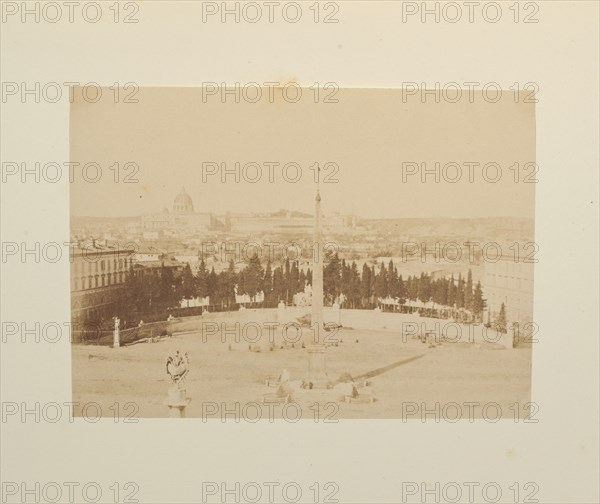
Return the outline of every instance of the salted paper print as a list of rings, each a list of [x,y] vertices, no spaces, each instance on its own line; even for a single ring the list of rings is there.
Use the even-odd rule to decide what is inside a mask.
[[[121,417],[187,417],[207,419],[391,419],[414,420],[533,419],[536,413],[531,396],[531,362],[538,334],[533,311],[534,269],[537,258],[534,230],[537,171],[535,144],[535,105],[530,92],[461,90],[437,100],[410,89],[340,89],[335,85],[302,88],[293,83],[283,87],[139,88],[117,102],[108,90],[92,101],[77,91],[70,109],[70,157],[74,170],[70,190],[72,358],[72,390],[76,416],[113,416],[116,404]]]

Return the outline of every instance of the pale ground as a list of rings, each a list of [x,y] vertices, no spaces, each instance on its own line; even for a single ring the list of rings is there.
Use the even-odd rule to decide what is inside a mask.
[[[471,411],[465,403],[478,403],[471,408],[474,418],[494,418],[499,410],[504,418],[525,417],[528,412],[526,404],[530,399],[532,346],[508,350],[484,341],[447,343],[430,347],[411,337],[403,338],[399,329],[361,329],[344,328],[336,336],[344,342],[326,349],[328,377],[336,378],[346,369],[353,377],[418,355],[422,357],[389,370],[370,379],[370,386],[366,388],[376,400],[369,404],[332,403],[317,392],[313,398],[299,400],[302,419],[314,419],[315,411],[320,410],[319,418],[406,418],[419,420],[426,410],[433,412],[439,402],[437,417],[445,422],[458,416],[467,422]],[[75,408],[75,416],[82,416],[83,405],[94,402],[100,406],[103,416],[113,417],[117,402],[121,417],[167,417],[169,409],[163,403],[171,383],[165,369],[165,359],[169,351],[189,352],[191,369],[187,381],[187,396],[193,399],[187,410],[187,417],[220,419],[228,411],[237,413],[242,419],[296,418],[298,411],[295,407],[284,409],[283,404],[257,409],[263,394],[269,391],[264,385],[266,377],[277,375],[284,369],[289,370],[292,381],[305,378],[308,362],[307,350],[300,347],[251,352],[246,341],[235,344],[235,334],[230,334],[223,343],[220,334],[201,336],[202,324],[212,323],[205,318],[185,319],[177,323],[174,337],[154,343],[142,343],[117,349],[88,345],[73,345],[73,401],[81,404]],[[260,323],[277,316],[275,310],[249,311],[245,314],[215,314],[208,317],[220,323],[242,318]],[[440,321],[386,313],[388,317],[399,317],[433,324]],[[97,408],[91,407],[86,410],[88,416],[95,416]],[[382,316],[365,311],[364,317]],[[432,422],[435,413],[428,413],[427,419]],[[248,330],[248,337],[253,337],[256,331]]]

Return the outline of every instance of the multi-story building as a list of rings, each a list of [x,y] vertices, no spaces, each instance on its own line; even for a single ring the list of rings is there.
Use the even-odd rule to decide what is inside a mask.
[[[112,317],[114,306],[118,299],[128,277],[130,269],[133,264],[133,249],[127,249],[111,246],[106,242],[101,243],[95,240],[80,242],[71,249],[71,300],[72,320],[73,324],[84,324],[89,321]]]
[[[499,312],[503,302],[505,304],[507,322],[518,322],[522,325],[533,321],[533,282],[534,278],[533,263],[515,260],[513,255],[504,255],[496,262],[485,261],[484,268],[484,277],[482,283],[483,292],[487,302],[487,309],[492,322]]]
[[[133,271],[135,276],[142,279],[150,277],[161,278],[164,271],[168,269],[170,270],[174,277],[178,277],[182,272],[185,266],[185,264],[174,259],[161,256],[160,258],[154,261],[140,261],[135,263]]]
[[[134,255],[134,263],[141,263],[154,262],[159,261],[163,254],[161,251],[152,246],[148,246],[136,251]]]

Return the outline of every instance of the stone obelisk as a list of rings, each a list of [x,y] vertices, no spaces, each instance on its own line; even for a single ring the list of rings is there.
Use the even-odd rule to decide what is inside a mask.
[[[329,385],[325,369],[324,323],[323,308],[323,251],[321,220],[321,198],[318,186],[315,201],[315,221],[313,255],[312,288],[311,315],[311,325],[314,332],[314,339],[313,344],[308,347],[309,359],[308,373],[307,378],[313,388],[325,388]]]
[[[319,344],[323,341],[323,261],[322,253],[324,253],[322,240],[321,219],[321,197],[318,188],[315,200],[315,225],[314,234],[313,257],[312,288],[312,301],[311,324],[315,332],[315,336],[314,343]]]

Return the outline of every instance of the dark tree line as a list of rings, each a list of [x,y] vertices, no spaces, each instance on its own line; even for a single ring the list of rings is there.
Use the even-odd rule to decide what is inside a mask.
[[[140,312],[177,308],[181,300],[210,296],[210,304],[213,309],[232,309],[236,307],[235,293],[246,294],[252,298],[262,291],[265,297],[260,307],[276,307],[280,300],[292,305],[294,294],[304,291],[305,285],[312,283],[312,272],[299,267],[299,262],[286,260],[278,265],[268,262],[264,266],[256,255],[238,272],[232,259],[226,269],[216,274],[214,267],[209,270],[203,259],[195,273],[187,263],[182,271],[175,273],[171,267],[162,267],[157,275],[129,275],[122,302]],[[470,312],[474,318],[480,320],[485,306],[482,288],[479,281],[474,286],[470,269],[465,279],[461,275],[434,279],[426,273],[404,278],[392,261],[369,266],[366,262],[360,270],[355,261],[349,262],[339,258],[337,252],[326,256],[324,271],[324,302],[331,305],[340,294],[344,294],[343,308],[371,309],[379,305],[379,299],[394,298],[403,306],[408,300],[426,303],[432,301],[438,305]]]
[[[465,280],[460,273],[456,280],[453,275],[449,279],[444,277],[434,279],[426,273],[422,273],[418,276],[409,276],[404,279],[391,259],[387,265],[383,262],[377,265],[364,264],[360,273],[355,262],[349,263],[333,254],[324,269],[324,291],[326,302],[331,303],[339,294],[344,294],[347,308],[372,308],[378,305],[378,300],[388,298],[397,299],[400,305],[405,304],[408,300],[426,303],[432,301],[438,305],[467,310],[476,318],[480,318],[486,306],[480,281],[474,287],[470,269]]]
[[[275,307],[282,300],[287,304],[291,304],[295,294],[304,290],[306,283],[312,283],[312,274],[310,268],[306,272],[299,268],[298,261],[290,261],[286,259],[282,264],[274,267],[269,260],[263,268],[259,258],[255,256],[248,261],[247,266],[236,273],[233,259],[229,264],[228,269],[217,274],[213,267],[210,273],[202,259],[195,277],[187,264],[183,273],[184,283],[190,287],[184,292],[182,298],[187,299],[210,296],[210,305],[226,308],[234,306],[236,287],[238,294],[245,294],[253,298],[260,292],[264,293],[263,307]]]

